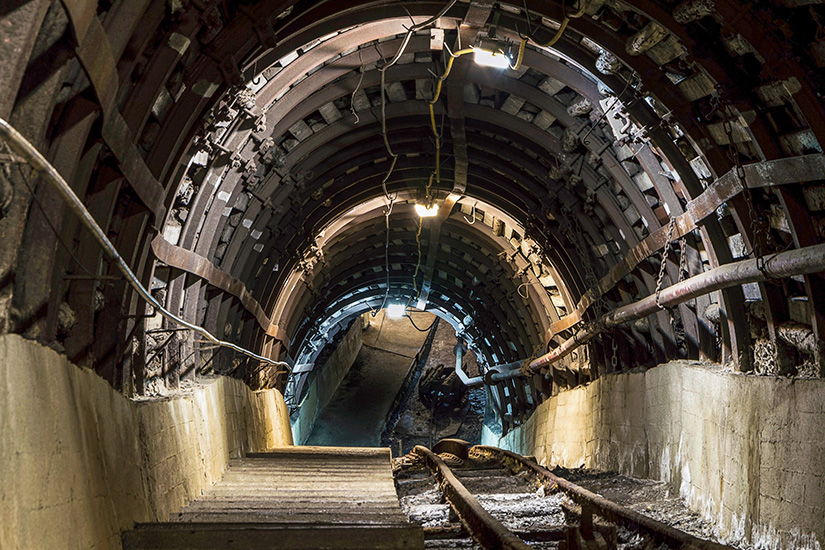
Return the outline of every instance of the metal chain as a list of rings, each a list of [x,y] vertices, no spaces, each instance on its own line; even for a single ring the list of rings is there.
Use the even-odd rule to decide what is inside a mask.
[[[670,323],[677,345],[681,348],[685,348],[685,332],[684,327],[677,321],[673,308],[667,308],[662,305],[660,298],[667,263],[668,253],[672,247],[671,243],[675,227],[676,217],[671,217],[668,225],[668,229],[665,246],[663,251],[659,273],[657,279],[655,296],[657,306],[661,309],[667,309]],[[679,239],[679,253],[678,282],[682,281],[687,270],[686,238],[684,236]],[[686,348],[682,350],[686,353]]]
[[[655,299],[657,306],[661,309],[665,309],[660,300],[660,294],[662,289],[663,281],[665,273],[668,254],[671,247],[671,242],[676,220],[675,217],[671,217],[668,226],[666,241],[662,255],[659,273],[657,279],[655,291]]]
[[[686,274],[688,274],[687,259],[687,244],[686,239],[684,236],[679,239],[680,251],[680,257],[679,268],[678,281],[681,282]]]
[[[758,215],[754,207],[754,199],[753,194],[747,184],[745,171],[741,161],[740,155],[733,138],[733,126],[732,119],[726,118],[723,123],[723,127],[729,141],[728,155],[734,167],[734,173],[743,190],[744,197],[748,208],[749,224],[752,239],[751,250],[745,253],[746,256],[754,256],[759,264],[763,256],[762,245],[761,247],[763,237],[769,249],[773,249],[773,242],[769,227],[766,227],[766,222],[762,217]]]
[[[580,259],[585,272],[585,279],[588,286],[598,293],[594,301],[595,310],[597,315],[600,315],[606,311],[606,303],[603,296],[596,287],[598,280],[595,275],[593,268],[583,244],[585,242],[583,232],[578,222],[576,215],[572,212],[570,208],[564,207],[561,210],[561,214],[566,224],[569,234],[568,236],[572,242]]]
[[[611,350],[612,348],[611,365],[614,373],[616,372],[618,364],[617,351],[618,346],[616,339],[616,335],[615,332],[611,340]]]

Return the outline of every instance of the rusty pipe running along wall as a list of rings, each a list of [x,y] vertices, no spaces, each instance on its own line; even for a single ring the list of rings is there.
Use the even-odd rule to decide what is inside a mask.
[[[0,138],[51,185],[88,230],[96,241],[122,274],[128,283],[145,301],[156,309],[163,317],[204,337],[211,343],[221,347],[229,348],[266,364],[291,370],[288,363],[269,359],[233,343],[221,340],[202,327],[184,320],[170,312],[152,296],[149,290],[145,288],[82,202],[62,176],[32,144],[6,121],[0,118]]]
[[[825,270],[825,243],[788,251],[767,255],[762,258],[744,260],[723,265],[670,286],[661,291],[659,301],[664,307],[674,306],[712,292],[737,285],[809,274]],[[556,348],[532,361],[528,370],[534,373],[567,355],[602,332],[620,325],[655,313],[660,309],[657,303],[655,293],[643,299],[612,310],[601,317],[590,327],[579,332]]]

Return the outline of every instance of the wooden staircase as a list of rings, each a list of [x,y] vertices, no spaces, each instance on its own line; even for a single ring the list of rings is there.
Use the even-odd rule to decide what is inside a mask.
[[[264,453],[249,454],[246,458],[231,461],[222,479],[168,522],[140,524],[123,535],[123,550],[183,550],[346,549],[394,549],[423,548],[423,533],[419,526],[409,523],[399,506],[391,470],[389,449],[372,448],[320,447],[297,446]]]

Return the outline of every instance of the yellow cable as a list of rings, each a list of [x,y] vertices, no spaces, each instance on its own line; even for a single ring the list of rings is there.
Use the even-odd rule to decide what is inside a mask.
[[[541,47],[549,47],[554,45],[562,36],[571,18],[572,19],[579,18],[584,14],[587,7],[587,0],[579,0],[580,6],[579,10],[576,13],[564,16],[560,26],[556,33],[550,41],[544,44],[535,43]]]
[[[433,99],[429,101],[429,107],[431,126],[436,143],[436,167],[435,174],[437,183],[440,183],[440,137],[438,133],[434,112],[434,105],[439,99],[443,83],[450,74],[455,58],[473,51],[472,48],[466,48],[456,52],[455,54],[451,54],[444,72],[438,79]]]
[[[511,70],[518,70],[522,64],[523,58],[524,53],[528,37],[522,35],[521,41],[519,47],[517,59],[516,63],[511,68]]]

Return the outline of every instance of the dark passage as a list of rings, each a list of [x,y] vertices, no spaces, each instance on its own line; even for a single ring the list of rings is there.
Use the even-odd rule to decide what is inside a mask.
[[[319,417],[306,444],[326,446],[379,446],[381,432],[393,402],[408,372],[417,353],[426,339],[427,333],[416,330],[408,318],[392,319],[385,316],[385,312],[381,311],[370,321],[370,325],[363,333],[363,346],[348,374],[341,383],[333,399]],[[432,314],[412,312],[416,326],[423,328],[429,327],[435,318]]]

